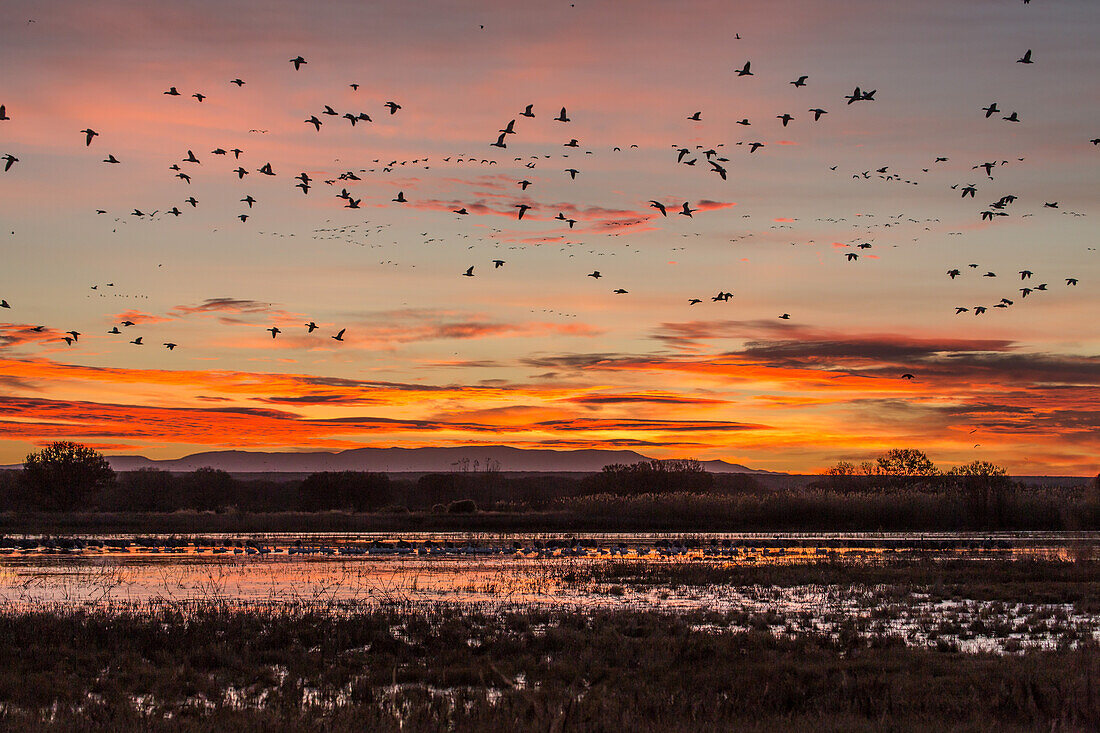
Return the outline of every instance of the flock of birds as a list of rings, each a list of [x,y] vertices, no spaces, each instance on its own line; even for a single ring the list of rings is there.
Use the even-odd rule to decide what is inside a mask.
[[[348,188],[362,179],[359,173],[375,172],[388,173],[405,165],[429,167],[429,157],[410,160],[373,159],[377,168],[344,171],[322,181],[328,186],[341,188],[336,195],[347,209],[361,209],[362,197],[356,198]],[[730,158],[724,143],[712,147],[672,145],[676,165],[694,167],[698,162],[723,181],[728,181]],[[375,122],[370,114],[363,111],[341,112],[328,104],[302,121],[320,134],[327,124],[345,119],[351,127]],[[208,154],[237,166],[228,171],[240,181],[253,174],[273,178],[278,176],[270,161],[247,169],[242,161],[243,149],[217,147]],[[486,145],[497,150],[506,150],[512,140],[518,140],[522,130],[516,128],[519,120],[530,120],[536,117],[535,104],[527,104],[523,110],[496,131],[494,140]],[[702,208],[687,201],[672,203],[651,199],[646,204],[664,219],[670,216],[690,218]],[[200,205],[193,195],[164,210],[145,211],[135,207],[129,216],[150,220],[165,216],[178,217]],[[169,167],[176,177],[190,186],[193,174],[204,161],[191,148]],[[1003,193],[979,212],[981,221],[991,221],[1008,216],[1019,196]],[[851,173],[854,179],[869,180],[875,175],[879,180],[917,185],[915,178],[883,166],[877,169]],[[876,102],[877,90],[855,86],[852,92],[843,97],[846,107]],[[1026,284],[1018,289],[1021,299],[1049,289],[1046,282],[1031,284],[1032,272],[1025,269],[1017,273]],[[984,314],[991,308],[1006,309],[1015,304],[1013,299],[1005,297],[993,305],[955,306],[956,313]],[[291,178],[294,187],[308,196],[318,182],[303,170]],[[1008,160],[978,162],[971,170],[984,171],[987,181],[994,181],[994,172],[1009,164]],[[492,166],[498,163],[496,159],[462,155],[443,158],[446,163],[468,163]],[[518,222],[539,206],[534,200],[527,198],[513,205]],[[980,188],[974,183],[957,183],[950,188],[961,192],[962,198],[976,199]],[[248,207],[236,216],[242,222],[248,222],[257,200],[250,193],[238,201]],[[551,121],[567,129],[574,123],[567,108],[563,105]],[[820,106],[807,107],[807,119],[814,125],[831,113]],[[578,222],[578,215],[559,211],[552,221],[562,222],[571,231]],[[91,147],[101,133],[89,126],[79,131],[85,147]],[[524,169],[532,169],[551,155],[514,158],[514,163],[522,163]],[[765,142],[747,139],[735,142],[753,155],[766,146]],[[1,156],[4,172],[10,174],[20,159],[10,152]],[[120,336],[137,324],[127,318],[106,333]],[[810,74],[801,74],[788,83],[796,89],[810,88]],[[802,115],[783,112],[774,116],[785,129]],[[981,109],[987,120],[1004,112],[994,101]],[[572,164],[561,171],[573,182],[584,172],[582,167]],[[71,346],[77,343],[81,333],[72,329],[57,336]],[[708,299],[712,302],[729,302],[734,296],[733,292],[722,289]],[[391,99],[380,106],[390,116],[397,115],[403,106]],[[753,76],[752,61],[733,69],[737,78]],[[525,197],[534,183],[521,175],[514,183]],[[583,147],[578,138],[566,135],[562,147],[572,151]],[[300,55],[288,60],[295,72],[300,72],[309,62]],[[404,206],[413,200],[400,190],[390,203]],[[1010,111],[1000,119],[1011,124],[1022,124],[1017,111]],[[1016,62],[1028,65],[1037,63],[1029,48]],[[462,218],[471,214],[468,204],[450,210]],[[170,98],[185,97],[174,85],[162,93]],[[703,120],[704,112],[700,110],[686,116],[687,121],[697,123]],[[201,104],[209,97],[204,92],[194,92],[187,97]],[[965,274],[962,266],[946,271],[953,281]],[[111,152],[102,161],[109,165],[121,165],[122,161]],[[5,105],[0,104],[0,123],[12,120]],[[859,261],[860,252],[843,252],[847,262]],[[476,277],[475,263],[459,274],[469,278]],[[493,270],[504,267],[506,260],[498,258],[489,261]],[[742,128],[752,127],[753,122],[745,117],[733,123]],[[330,339],[343,343],[347,328],[342,328]],[[274,339],[283,332],[276,324],[266,329]],[[1077,286],[1078,277],[1070,275],[1063,278],[1066,286]],[[320,328],[314,321],[303,324],[309,335]],[[693,307],[705,301],[703,297],[689,297],[686,302]],[[605,275],[597,269],[585,275],[598,281]],[[1059,202],[1044,202],[1043,209],[1059,210]],[[241,89],[246,83],[240,77],[227,82]],[[864,241],[854,246],[861,251],[872,248],[872,243]],[[618,296],[630,292],[621,286],[610,291]],[[137,336],[128,343],[144,346],[143,336]],[[937,156],[932,166],[949,161],[947,156]],[[169,350],[177,349],[177,343],[166,341],[162,345]],[[785,321],[792,319],[791,313],[781,313],[778,318]],[[46,326],[34,326],[31,331],[44,333]],[[987,271],[980,277],[995,278],[997,273]],[[0,308],[12,308],[6,300],[0,300]],[[969,263],[965,269],[980,269],[977,263]],[[356,92],[360,86],[352,82],[349,87]],[[1100,144],[1098,137],[1089,141],[1095,146]],[[265,130],[253,129],[252,133],[265,134]],[[97,214],[107,214],[105,209],[97,209]],[[913,375],[905,374],[902,378],[911,379]],[[622,152],[616,146],[611,152]]]

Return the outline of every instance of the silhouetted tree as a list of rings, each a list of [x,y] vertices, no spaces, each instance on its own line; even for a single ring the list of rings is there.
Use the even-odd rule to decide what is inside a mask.
[[[951,468],[946,475],[955,487],[963,493],[972,520],[980,526],[1000,526],[1005,523],[1009,509],[1008,491],[1010,483],[1006,475],[1006,469],[986,461],[976,460],[969,463]]]
[[[160,512],[176,508],[175,502],[177,490],[176,478],[170,472],[153,468],[144,468],[137,470],[124,472],[118,475],[116,482],[104,493],[100,508],[110,511]]]
[[[322,472],[312,474],[305,479],[299,487],[299,497],[300,507],[306,511],[340,510],[369,511],[377,510],[390,502],[389,479],[387,474],[346,471],[342,472]]]
[[[207,467],[202,467],[181,477],[181,503],[189,508],[201,510],[216,510],[239,503],[237,493],[237,483],[230,474],[223,470]]]
[[[888,476],[913,477],[930,477],[939,475],[939,471],[924,452],[916,449],[891,449],[876,459],[877,466],[882,474]]]
[[[83,445],[65,441],[52,443],[37,453],[31,453],[25,459],[22,479],[32,496],[37,499],[41,506],[68,510],[77,509],[91,509],[91,503],[113,480],[115,474],[104,457],[93,449]]]
[[[593,493],[635,494],[675,492],[679,491],[698,492],[710,491],[714,483],[713,477],[705,471],[699,461],[692,459],[675,459],[673,460],[654,460],[644,461],[633,464],[613,464],[604,466],[601,472],[588,481]]]

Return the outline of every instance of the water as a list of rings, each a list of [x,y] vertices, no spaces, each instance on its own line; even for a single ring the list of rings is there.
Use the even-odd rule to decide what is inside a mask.
[[[861,564],[923,559],[1068,560],[1077,546],[1097,541],[1092,534],[1020,533],[986,535],[881,533],[674,535],[630,534],[578,535],[480,535],[435,533],[379,534],[282,534],[256,535],[116,535],[68,537],[64,540],[26,537],[0,538],[0,608],[15,610],[88,608],[118,610],[214,603],[236,607],[307,607],[341,612],[370,607],[445,604],[488,610],[546,607],[588,610],[615,608],[744,613],[746,628],[766,627],[777,633],[836,633],[855,624],[862,632],[899,635],[914,644],[931,645],[947,642],[969,651],[1052,645],[1100,637],[1100,614],[1079,611],[1071,604],[999,603],[962,598],[940,599],[916,589],[902,597],[877,587],[800,585],[781,587],[600,582],[592,571],[607,563],[729,566],[829,562]]]

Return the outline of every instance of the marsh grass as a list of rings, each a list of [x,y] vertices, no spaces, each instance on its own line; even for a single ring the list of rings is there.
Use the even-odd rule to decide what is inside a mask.
[[[856,730],[1086,730],[1100,727],[1100,651],[1094,646],[996,656],[908,648],[890,635],[778,636],[768,631],[739,630],[742,618],[712,613],[599,612],[583,615],[545,609],[489,614],[445,607],[380,609],[345,615],[297,609],[280,612],[236,611],[209,605],[182,610],[164,609],[135,613],[74,612],[0,614],[0,728],[21,730],[66,729],[99,730],[439,730],[697,730],[701,728]]]

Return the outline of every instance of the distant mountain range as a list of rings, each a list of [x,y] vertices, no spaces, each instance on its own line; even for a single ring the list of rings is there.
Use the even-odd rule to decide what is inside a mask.
[[[497,462],[502,472],[597,472],[608,464],[629,464],[651,459],[635,451],[523,449],[505,446],[480,446],[476,447],[380,448],[367,447],[336,452],[268,452],[218,451],[197,453],[177,459],[155,460],[140,456],[107,456],[113,470],[124,471],[151,468],[179,472],[211,467],[233,473],[307,473],[325,471],[364,471],[394,473],[448,472],[463,469],[464,461],[468,470],[485,470],[487,462]],[[773,474],[720,460],[701,461],[705,471],[717,473]]]

